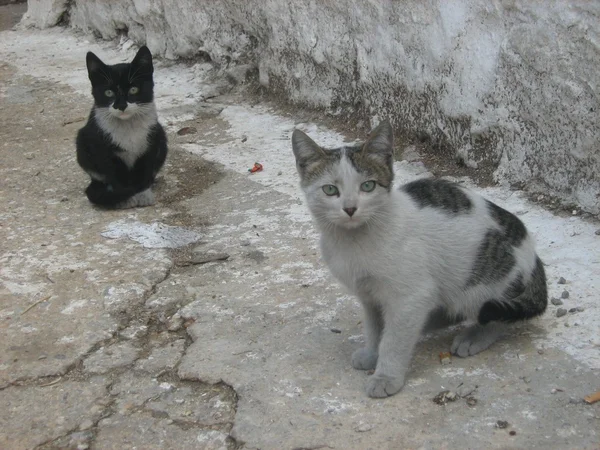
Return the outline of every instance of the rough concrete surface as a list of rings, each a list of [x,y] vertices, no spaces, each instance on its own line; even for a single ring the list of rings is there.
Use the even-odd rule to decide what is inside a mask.
[[[371,126],[382,117],[390,117],[396,129],[405,131],[417,139],[429,139],[448,157],[454,157],[470,168],[471,175],[487,174],[488,179],[522,184],[529,190],[556,195],[566,202],[579,204],[588,212],[600,214],[600,145],[600,2],[586,0],[566,1],[410,0],[349,0],[332,2],[264,0],[223,0],[204,2],[189,0],[125,0],[109,2],[94,0],[30,0],[25,23],[44,28],[62,20],[74,27],[110,39],[127,36],[138,44],[147,43],[153,52],[169,58],[209,58],[235,72],[234,63],[256,68],[262,87],[293,102],[329,110],[331,114]]]
[[[0,258],[0,448],[220,449],[517,448],[599,448],[600,404],[587,405],[582,397],[600,389],[600,305],[600,246],[599,225],[573,217],[559,217],[528,201],[522,192],[499,188],[479,189],[483,194],[518,214],[536,236],[548,275],[550,295],[558,298],[567,289],[566,309],[584,308],[557,318],[554,304],[541,319],[514,328],[506,338],[478,356],[440,364],[439,352],[447,351],[457,328],[424,337],[417,349],[406,387],[396,396],[383,400],[367,399],[363,389],[367,374],[350,368],[350,354],[362,341],[360,306],[333,281],[317,255],[316,235],[298,186],[289,138],[296,125],[325,145],[341,144],[343,135],[311,122],[298,123],[268,104],[249,103],[206,64],[182,65],[158,61],[155,74],[157,107],[169,133],[171,153],[156,188],[157,204],[150,208],[108,212],[90,206],[82,192],[88,179],[76,165],[73,138],[92,104],[83,57],[91,49],[108,62],[126,61],[136,52],[128,40],[117,46],[61,29],[6,31],[0,33]],[[397,163],[398,182],[429,175],[414,149],[399,149],[411,158]],[[265,170],[252,175],[246,170],[258,160]],[[220,259],[205,263],[208,255],[221,255]],[[177,135],[184,126],[197,130]],[[446,389],[458,395],[437,396]]]

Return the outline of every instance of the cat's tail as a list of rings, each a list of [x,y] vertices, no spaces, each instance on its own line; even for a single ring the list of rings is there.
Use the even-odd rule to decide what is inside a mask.
[[[85,193],[90,202],[103,207],[115,207],[136,194],[137,190],[134,188],[127,187],[115,189],[108,185],[100,182],[96,180],[92,180],[90,184],[86,189]]]
[[[521,285],[520,289],[515,286],[522,282],[517,279],[506,292],[502,300],[495,300],[487,301],[482,307],[478,316],[478,321],[481,325],[493,321],[514,322],[516,321],[530,319],[544,313],[547,307],[548,299],[546,278],[543,264],[540,258],[536,256],[536,264],[531,274],[529,281],[526,285]]]

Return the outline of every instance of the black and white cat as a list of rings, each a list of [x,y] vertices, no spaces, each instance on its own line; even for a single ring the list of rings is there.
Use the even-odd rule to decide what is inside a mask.
[[[516,216],[457,184],[438,179],[419,179],[393,190],[393,133],[389,122],[382,122],[363,145],[328,149],[321,148],[300,130],[293,131],[292,143],[302,187],[310,210],[320,231],[322,256],[334,276],[358,296],[364,308],[364,327],[366,346],[354,352],[351,362],[356,369],[376,370],[367,380],[366,393],[372,397],[383,397],[395,394],[403,387],[415,345],[429,321],[446,318],[455,321],[468,319],[479,322],[455,338],[450,350],[459,357],[473,355],[487,348],[500,337],[505,323],[534,317],[543,313],[547,305],[547,291],[544,267],[535,250],[533,239]]]
[[[158,121],[153,92],[153,67],[152,56],[147,46],[142,46],[131,63],[106,65],[92,52],[87,53],[86,61],[94,102],[88,121],[78,132],[76,143],[78,164],[91,176],[91,182],[85,191],[90,202],[106,207],[121,208],[154,205],[154,196],[150,187],[165,161],[167,153],[167,136]]]

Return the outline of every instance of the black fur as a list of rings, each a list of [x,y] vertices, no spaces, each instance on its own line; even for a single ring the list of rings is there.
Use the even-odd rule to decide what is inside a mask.
[[[494,300],[489,301],[484,304],[481,309],[478,316],[478,322],[482,325],[492,321],[514,322],[515,321],[529,319],[542,314],[547,309],[547,288],[545,272],[542,262],[538,256],[529,281],[520,295],[514,299],[507,298],[502,301]]]
[[[489,201],[486,202],[491,215],[494,220],[502,229],[504,235],[512,246],[519,246],[528,234],[525,226],[520,219],[508,211]]]
[[[471,276],[466,283],[467,288],[481,283],[488,284],[502,279],[509,274],[516,262],[513,252],[513,248],[503,234],[497,230],[492,229],[488,231],[480,245],[476,259],[473,267]]]
[[[120,157],[126,150],[114,143],[107,131],[101,128],[95,116],[95,111],[99,108],[105,111],[112,108],[126,112],[128,102],[143,106],[153,103],[153,70],[152,57],[148,48],[144,46],[140,49],[131,63],[124,64],[106,65],[94,53],[88,52],[86,61],[94,99],[94,104],[86,125],[78,132],[76,143],[78,163],[93,179],[85,191],[90,202],[107,207],[113,207],[151,186],[164,163],[168,152],[166,133],[158,121],[149,127],[147,138],[147,147],[138,151],[139,155],[131,167],[127,166]],[[134,87],[139,90],[135,94],[129,90]],[[94,174],[98,174],[100,179],[95,179]],[[124,120],[138,120],[133,118]],[[108,90],[112,95],[107,95]]]
[[[421,208],[430,207],[440,209],[446,213],[453,215],[462,214],[470,212],[472,208],[472,202],[464,191],[456,184],[445,180],[426,178],[413,181],[401,187],[413,200]]]

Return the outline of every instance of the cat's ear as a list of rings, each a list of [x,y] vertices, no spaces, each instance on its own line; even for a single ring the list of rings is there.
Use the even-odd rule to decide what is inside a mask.
[[[142,46],[138,51],[131,64],[133,66],[137,68],[143,68],[145,74],[153,73],[153,66],[152,55],[150,51],[147,46]]]
[[[105,72],[106,66],[94,53],[88,52],[86,56],[86,64],[88,72],[88,75],[91,81],[99,73]]]
[[[296,129],[292,135],[292,146],[296,161],[299,166],[305,166],[309,161],[313,161],[319,157],[324,156],[324,152],[310,137],[300,130]]]
[[[393,156],[393,130],[389,121],[385,120],[380,123],[371,133],[369,137],[363,146],[363,151],[371,154],[375,154],[383,156]]]

